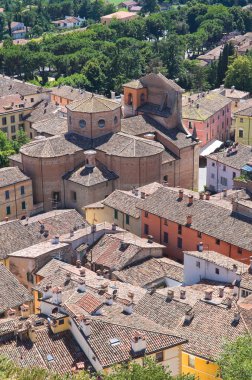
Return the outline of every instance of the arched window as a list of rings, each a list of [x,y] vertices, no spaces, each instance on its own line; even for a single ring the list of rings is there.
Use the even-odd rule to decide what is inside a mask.
[[[114,118],[114,125],[117,125],[118,121],[118,117],[116,115]]]
[[[104,119],[100,119],[98,122],[99,129],[100,128],[104,128],[105,126],[105,120]]]
[[[142,105],[145,101],[145,95],[143,92],[140,97],[140,101]]]
[[[79,127],[81,128],[85,128],[86,126],[86,121],[82,119],[82,120],[79,121]]]
[[[132,99],[133,101],[132,96],[132,95],[130,92],[128,95],[128,105],[132,105]]]

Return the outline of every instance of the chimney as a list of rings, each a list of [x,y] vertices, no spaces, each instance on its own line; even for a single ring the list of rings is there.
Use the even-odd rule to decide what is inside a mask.
[[[52,244],[59,244],[59,237],[57,234],[52,240]]]
[[[24,304],[20,307],[21,311],[21,317],[24,318],[28,318],[30,313],[29,310],[29,305],[25,304]]]
[[[206,200],[210,200],[210,193],[208,192],[205,193],[205,198]]]
[[[136,188],[134,192],[137,197],[139,194],[139,190],[137,189]]]
[[[30,339],[32,343],[36,343],[37,339],[37,335],[36,331],[34,327],[30,326],[28,329],[28,333],[29,339]]]
[[[114,91],[110,91],[111,95],[111,99],[114,100],[115,98],[115,92]]]
[[[189,194],[188,197],[188,204],[189,206],[193,204],[193,195]]]
[[[142,335],[140,333],[136,333],[131,342],[131,348],[133,352],[133,353],[138,354],[136,353],[144,352],[146,349],[146,338]]]
[[[81,261],[80,260],[76,260],[76,266],[77,268],[81,268]]]
[[[5,217],[5,222],[8,222],[9,220],[9,218],[7,217]]]
[[[174,291],[169,289],[167,292],[167,296],[166,301],[171,302],[174,297]]]
[[[85,280],[83,278],[79,278],[78,281],[78,286],[77,291],[81,293],[84,293],[86,290]]]
[[[238,323],[240,319],[240,313],[239,312],[235,312],[234,315],[234,317],[233,322]]]
[[[134,296],[134,292],[128,292],[128,297],[133,303]]]
[[[192,222],[192,215],[188,215],[187,218],[187,224],[186,222],[187,226],[191,226]]]
[[[16,310],[11,308],[10,308],[7,313],[8,315],[8,317],[15,317],[16,315]]]
[[[44,224],[40,224],[40,234],[43,234],[45,230],[45,228]]]
[[[184,324],[189,324],[192,320],[194,316],[193,312],[191,311],[186,311],[184,317]]]
[[[200,192],[199,195],[199,199],[202,200],[204,199],[204,192]]]
[[[224,297],[224,289],[225,287],[224,286],[220,286],[219,289],[219,297],[222,298]]]
[[[70,238],[74,236],[74,232],[71,228],[69,235]]]
[[[51,285],[47,284],[49,285],[44,286],[43,288],[43,292],[42,299],[44,300],[50,298],[51,298],[52,294],[51,287]]]
[[[100,287],[100,293],[104,294],[104,293],[108,292],[108,288],[109,284],[108,282],[105,282],[101,284]]]
[[[199,109],[200,106],[198,102],[196,105],[197,110],[198,109]]]
[[[84,151],[85,159],[85,166],[88,168],[94,168],[96,165],[96,152],[97,151],[89,149],[91,150]]]
[[[199,252],[203,252],[203,242],[200,242],[198,245],[198,250]]]
[[[222,85],[224,84],[220,85],[220,90],[224,90],[224,85]]]
[[[206,289],[205,292],[205,300],[212,300],[213,289],[209,288],[210,289]]]
[[[228,297],[226,300],[227,304],[227,308],[229,308],[230,309],[232,305],[232,298]]]
[[[145,192],[141,192],[141,198],[144,199],[145,199]]]
[[[227,196],[227,189],[223,189],[223,197],[226,198]]]
[[[152,244],[154,239],[152,235],[148,235],[148,237],[147,238],[149,239],[146,241],[150,244]]]
[[[117,226],[114,222],[112,225],[112,231],[116,231]]]
[[[56,287],[52,289],[52,303],[55,304],[61,304],[62,302],[62,289],[60,287]]]
[[[179,189],[178,199],[181,201],[183,200],[183,193],[184,193],[183,189]]]
[[[109,294],[106,294],[105,299],[106,297],[106,304],[108,305],[112,305],[113,303],[113,295]]]
[[[232,86],[231,88],[231,92],[234,92],[235,88],[235,86]]]
[[[65,284],[68,284],[70,282],[71,278],[71,274],[72,273],[68,272],[66,274],[65,280]]]
[[[85,277],[85,269],[83,268],[81,268],[79,272],[79,273],[81,277]]]
[[[125,300],[123,307],[123,312],[129,315],[133,313],[133,304],[132,300]]]
[[[186,299],[186,290],[182,289],[180,289],[180,299]]]
[[[83,332],[87,339],[90,336],[91,332],[90,324],[90,320],[84,316],[82,315],[80,316],[78,316],[77,319]]]

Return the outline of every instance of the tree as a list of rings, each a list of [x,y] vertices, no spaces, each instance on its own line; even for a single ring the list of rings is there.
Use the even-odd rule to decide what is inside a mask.
[[[1,131],[0,132],[0,167],[8,166],[8,156],[12,155],[12,154],[16,153],[13,145],[12,141],[7,139],[7,134]]]
[[[223,380],[233,380],[244,379],[248,380],[251,379],[252,369],[252,336],[248,335],[238,337],[234,342],[226,342],[223,348],[223,350],[218,360],[219,365],[221,370],[221,376]]]
[[[16,136],[16,140],[13,140],[13,148],[15,149],[16,153],[18,153],[21,147],[29,142],[30,140],[27,135],[24,131],[23,129],[19,130],[18,129]]]
[[[119,367],[115,367],[112,373],[106,376],[105,376],[104,380],[193,380],[195,379],[193,375],[183,375],[176,377],[172,377],[170,373],[167,369],[162,366],[158,364],[153,360],[146,358],[143,366],[135,362],[131,362],[126,364]]]
[[[252,57],[248,56],[239,56],[238,58],[234,60],[234,61],[228,68],[225,79],[225,86],[227,87],[236,86],[237,89],[244,91],[252,92]]]

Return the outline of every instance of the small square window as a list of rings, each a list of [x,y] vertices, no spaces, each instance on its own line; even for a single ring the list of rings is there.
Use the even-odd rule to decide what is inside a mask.
[[[220,273],[219,268],[215,268],[215,273],[219,275]]]
[[[17,126],[13,125],[11,127],[11,133],[15,133],[16,131],[16,127]]]
[[[24,195],[25,193],[25,188],[26,187],[22,186],[21,185],[20,190],[21,195]]]
[[[164,232],[163,237],[163,242],[167,244],[168,242],[168,233],[166,232]]]
[[[59,321],[59,325],[63,325],[64,323],[64,319],[60,319]]]
[[[215,163],[212,163],[212,167],[215,167]]]
[[[164,225],[167,226],[168,226],[168,220],[166,219],[164,219]]]
[[[196,267],[200,268],[200,261],[196,261]]]
[[[214,179],[215,178],[215,174],[213,173],[211,173],[211,179]]]
[[[10,194],[9,190],[6,190],[5,193],[5,198],[6,200],[10,199]]]
[[[236,178],[236,173],[234,172],[233,171],[232,176],[233,179]]]
[[[15,123],[15,116],[11,116],[11,123]]]
[[[7,206],[6,209],[6,215],[10,215],[11,214],[11,210],[10,206]]]
[[[226,171],[226,165],[223,165],[223,171]]]
[[[24,200],[22,203],[22,210],[25,210],[26,208],[26,202]]]
[[[240,118],[240,123],[243,123],[243,118]]]
[[[202,234],[199,230],[197,233],[198,238],[202,238]]]
[[[77,200],[77,195],[75,191],[71,191],[71,198],[73,202],[76,202]]]
[[[144,215],[147,219],[148,217],[148,213],[149,212],[145,211]]]
[[[178,234],[180,234],[181,236],[182,232],[182,226],[180,223],[178,226]]]
[[[216,245],[220,245],[220,239],[216,239]]]
[[[149,225],[148,224],[144,224],[144,234],[147,235],[149,234]]]
[[[191,355],[188,355],[188,366],[192,368],[195,368],[195,356]]]

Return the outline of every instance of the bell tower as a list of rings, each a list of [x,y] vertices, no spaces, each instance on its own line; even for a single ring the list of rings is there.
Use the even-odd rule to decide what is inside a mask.
[[[148,93],[147,88],[142,84],[140,80],[135,80],[133,81],[128,83],[124,85],[123,86],[124,90],[123,111],[124,117],[128,117],[137,115],[137,109],[142,105],[147,102]]]

